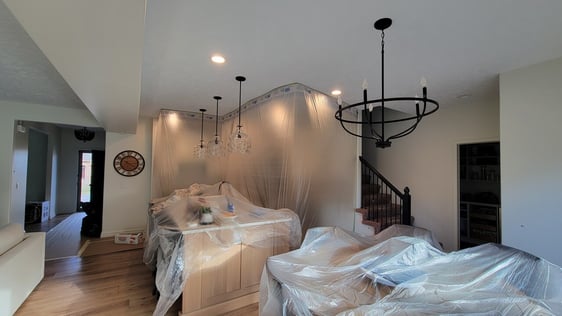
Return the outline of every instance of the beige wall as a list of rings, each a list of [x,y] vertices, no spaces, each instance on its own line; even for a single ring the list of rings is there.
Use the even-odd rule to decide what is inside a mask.
[[[562,238],[562,200],[560,192],[562,185],[562,129],[559,122],[562,117],[562,58],[509,72],[500,76],[500,98],[502,198],[502,240],[504,244],[518,248],[544,258],[558,265],[562,265],[562,253],[559,242]]]
[[[118,232],[133,231],[143,231],[146,227],[147,213],[151,187],[152,143],[152,118],[141,118],[137,126],[136,134],[106,133],[106,151],[104,185],[104,202],[103,213],[102,236],[111,236]],[[125,177],[118,174],[113,168],[113,159],[119,152],[130,149],[139,152],[145,158],[145,168],[139,175],[132,177]]]
[[[411,189],[412,201],[412,214],[415,218],[415,225],[429,229],[433,231],[446,250],[453,250],[458,248],[458,185],[457,144],[499,140],[499,111],[498,100],[482,103],[465,103],[461,105],[441,105],[440,110],[424,119],[413,133],[403,138],[394,140],[390,148],[382,149],[375,149],[374,143],[363,147],[363,155],[387,178],[400,189],[407,186]]]

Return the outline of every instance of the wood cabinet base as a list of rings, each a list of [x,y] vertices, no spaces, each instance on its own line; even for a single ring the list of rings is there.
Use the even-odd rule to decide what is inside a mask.
[[[259,301],[259,291],[246,295],[224,302],[220,303],[197,310],[192,312],[186,313],[179,312],[179,316],[199,316],[218,315],[222,314],[239,309],[248,305],[256,303]]]

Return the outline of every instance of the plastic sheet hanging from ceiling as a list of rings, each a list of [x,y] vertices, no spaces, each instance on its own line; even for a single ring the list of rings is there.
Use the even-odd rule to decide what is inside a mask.
[[[288,209],[273,210],[257,206],[253,204],[228,183],[221,182],[213,185],[193,184],[185,189],[176,190],[166,197],[154,199],[149,210],[148,237],[144,255],[144,262],[150,267],[157,270],[155,282],[160,295],[156,308],[153,315],[164,315],[181,294],[186,281],[190,276],[193,267],[202,266],[207,262],[216,263],[220,254],[201,256],[199,247],[190,236],[190,232],[204,232],[212,242],[222,247],[228,247],[239,243],[256,247],[266,247],[270,245],[268,241],[274,238],[280,238],[292,249],[298,248],[301,240],[301,228],[298,216],[292,211]],[[200,216],[199,212],[202,207],[210,207],[214,220],[214,225],[199,226]],[[227,211],[230,203],[235,212],[235,216]]]
[[[162,111],[154,123],[154,150],[152,186],[153,197],[169,195],[174,189],[187,187],[193,183],[214,183],[226,179],[254,204],[272,209],[289,208],[299,215],[304,230],[310,227],[343,225],[346,229],[352,229],[356,195],[357,139],[344,132],[334,116],[337,106],[335,99],[298,83],[294,83],[276,88],[243,104],[241,122],[245,131],[251,138],[252,145],[250,154],[232,153],[224,158],[195,159],[191,150],[200,140],[201,117],[198,113]],[[233,112],[219,118],[219,133],[224,141],[238,128],[238,112]],[[210,116],[205,116],[205,142],[214,134],[214,119]],[[356,113],[345,112],[350,120]],[[248,78],[247,84],[252,84],[252,78]]]
[[[337,228],[315,228],[308,231],[300,249],[269,258],[261,281],[260,292],[260,315],[336,315],[340,316],[373,315],[467,315],[562,315],[562,269],[558,266],[519,250],[492,243],[445,254],[428,230],[406,226],[395,225],[372,237],[360,237]]]

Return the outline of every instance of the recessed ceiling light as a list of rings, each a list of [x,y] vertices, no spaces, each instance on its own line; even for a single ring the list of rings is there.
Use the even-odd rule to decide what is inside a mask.
[[[334,90],[331,92],[332,95],[337,96],[341,95],[342,91],[341,93],[341,90],[336,90],[338,89]]]
[[[213,55],[211,58],[211,60],[215,63],[221,64],[225,62],[225,58],[223,56],[219,55]]]

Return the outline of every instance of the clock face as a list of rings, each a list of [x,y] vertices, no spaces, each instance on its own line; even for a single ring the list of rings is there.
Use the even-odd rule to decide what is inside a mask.
[[[137,175],[143,171],[145,164],[143,156],[139,153],[135,151],[131,150],[123,151],[115,156],[113,165],[116,171],[120,174],[124,176],[133,176]]]

